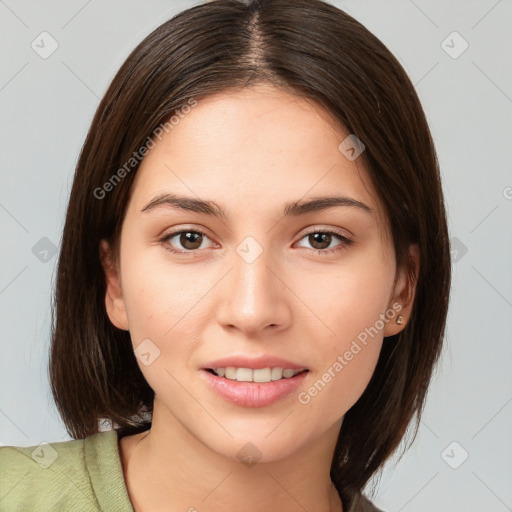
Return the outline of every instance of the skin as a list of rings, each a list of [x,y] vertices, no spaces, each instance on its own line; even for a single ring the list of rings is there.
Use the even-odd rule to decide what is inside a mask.
[[[121,234],[118,260],[104,240],[100,246],[107,284],[106,308],[113,325],[129,331],[134,349],[147,338],[161,351],[150,365],[137,363],[156,395],[151,430],[120,439],[120,455],[129,495],[136,511],[246,511],[277,510],[340,511],[343,507],[328,474],[343,415],[360,398],[375,368],[384,337],[395,334],[405,327],[414,297],[414,286],[396,266],[394,251],[380,201],[360,158],[350,162],[337,148],[349,133],[318,106],[269,86],[258,86],[205,98],[146,155],[136,175]],[[258,408],[241,407],[221,398],[198,375],[208,361],[231,355],[261,356],[265,353],[298,362],[310,370],[299,390],[272,405]],[[371,326],[395,303],[401,303],[402,326],[392,320],[314,397],[305,406],[298,401],[298,394],[312,386],[350,347],[358,334]],[[180,211],[167,206],[140,212],[157,194],[171,193],[218,202],[229,215],[224,221],[202,213]],[[287,218],[282,216],[283,204],[336,193],[361,201],[372,209],[371,213],[347,205]],[[186,252],[189,246],[178,235],[161,243],[162,236],[178,230],[202,230],[208,234],[196,243],[195,256],[173,254],[164,247]],[[264,251],[250,264],[235,251],[246,236],[252,236]],[[237,452],[250,441],[262,455],[255,465],[248,467],[237,458]],[[306,234],[335,229],[354,242],[348,246],[334,236],[324,244]],[[314,250],[337,249],[329,254],[314,254]],[[417,260],[417,248],[411,245],[411,255]]]

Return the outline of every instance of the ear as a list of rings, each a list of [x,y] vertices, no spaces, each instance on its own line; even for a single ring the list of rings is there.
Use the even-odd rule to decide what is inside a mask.
[[[105,304],[107,313],[113,325],[120,329],[128,330],[128,320],[124,301],[122,291],[120,275],[118,262],[116,262],[112,253],[113,252],[106,240],[101,240],[100,245],[100,260],[105,274],[106,282]]]
[[[413,244],[409,246],[409,258],[413,264],[414,276],[409,275],[409,270],[407,266],[402,267],[399,271],[398,277],[388,306],[388,310],[397,312],[396,314],[390,321],[386,323],[384,330],[384,337],[396,335],[406,327],[407,323],[410,318],[416,292],[417,276],[419,275],[420,261],[419,249],[417,244]],[[400,314],[402,318],[401,324],[397,323]]]

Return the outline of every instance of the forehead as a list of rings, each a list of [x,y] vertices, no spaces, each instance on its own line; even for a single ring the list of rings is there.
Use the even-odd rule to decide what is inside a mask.
[[[262,212],[262,208],[269,208],[310,196],[341,194],[368,204],[380,217],[380,207],[378,199],[361,158],[351,161],[339,150],[339,145],[349,134],[345,128],[316,103],[268,86],[259,86],[223,93],[197,100],[197,105],[181,116],[170,132],[164,133],[141,163],[135,179],[133,198],[139,210],[157,194],[171,192],[208,199],[226,205],[233,204],[253,213]]]

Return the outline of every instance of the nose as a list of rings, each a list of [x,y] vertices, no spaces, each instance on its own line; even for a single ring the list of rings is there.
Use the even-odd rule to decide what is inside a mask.
[[[252,262],[235,253],[231,262],[231,270],[224,279],[218,291],[217,321],[225,328],[238,329],[247,336],[256,336],[269,329],[282,330],[289,326],[291,318],[290,302],[294,296],[287,287],[284,273],[269,250],[264,249],[262,253]]]

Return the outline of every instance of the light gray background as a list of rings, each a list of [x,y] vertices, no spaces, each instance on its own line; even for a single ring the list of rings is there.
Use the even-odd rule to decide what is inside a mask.
[[[397,465],[390,461],[383,475],[375,502],[389,512],[496,511],[512,510],[512,372],[512,152],[512,2],[508,0],[387,0],[349,0],[332,2],[357,18],[381,39],[399,59],[415,83],[431,125],[440,160],[454,246],[453,285],[446,344],[416,442]],[[154,28],[183,9],[200,1],[69,0],[65,2],[0,0],[0,220],[1,232],[0,305],[1,350],[0,365],[0,443],[7,445],[29,445],[69,439],[53,404],[47,379],[51,285],[57,257],[51,253],[52,244],[58,247],[76,160],[94,112],[112,77],[134,46]],[[38,36],[45,30],[58,44],[57,50],[45,60],[30,47],[39,43],[39,51],[51,49],[49,36]],[[465,41],[470,45],[459,57]]]

